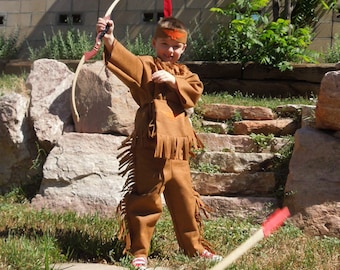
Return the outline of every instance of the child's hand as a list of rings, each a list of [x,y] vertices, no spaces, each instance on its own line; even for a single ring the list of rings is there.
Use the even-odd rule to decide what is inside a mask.
[[[168,72],[164,70],[159,70],[152,74],[152,80],[156,83],[166,83],[172,87],[175,88],[177,88],[176,79],[173,75]]]
[[[108,25],[107,31],[103,37],[103,40],[105,45],[108,49],[112,48],[113,43],[114,39],[113,31],[114,27],[114,24],[112,20],[106,20],[103,18],[98,18],[98,20],[96,26],[96,30],[97,34],[98,34],[105,30]]]

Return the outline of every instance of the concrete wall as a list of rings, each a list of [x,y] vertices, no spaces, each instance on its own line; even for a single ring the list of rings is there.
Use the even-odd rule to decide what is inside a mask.
[[[54,32],[67,30],[70,26],[66,21],[74,20],[74,27],[79,28],[80,30],[95,34],[95,24],[98,17],[103,16],[113,0],[99,0],[95,1],[91,0],[0,0],[0,31],[5,31],[7,34],[14,31],[18,26],[20,30],[20,41],[27,39],[31,47],[39,46],[43,44],[43,31],[49,36]],[[120,0],[113,12],[111,17],[115,20],[115,33],[118,39],[123,40],[126,36],[127,27],[129,30],[130,38],[134,38],[140,33],[145,37],[149,37],[153,31],[158,17],[162,14],[163,8],[163,0]],[[211,33],[211,30],[215,28],[221,18],[217,18],[215,14],[208,10],[212,7],[223,7],[232,0],[173,0],[173,15],[184,21],[191,31],[198,27],[205,33]],[[340,17],[338,13],[330,12],[326,12],[316,26],[316,37],[310,49],[321,50],[326,49],[332,44],[334,36],[340,31]]]
[[[0,0],[0,31],[3,30],[8,34],[13,31],[18,27],[20,28],[20,40],[27,39],[32,47],[43,43],[43,31],[49,36],[54,32],[63,31],[67,31],[71,26],[64,21],[75,19],[74,27],[87,32],[95,34],[95,24],[99,16],[103,17],[107,9],[114,0],[100,0],[96,1],[90,0]],[[113,11],[111,17],[115,22],[115,33],[118,39],[124,39],[128,28],[131,39],[135,37],[140,33],[147,38],[153,31],[158,17],[163,13],[163,0],[120,0],[118,4]],[[186,0],[173,0],[173,15],[184,21],[191,30],[200,25],[203,31],[209,31],[217,25],[218,20],[215,15],[209,11],[209,8],[217,6],[223,6],[231,1],[229,0],[206,0],[202,1]]]

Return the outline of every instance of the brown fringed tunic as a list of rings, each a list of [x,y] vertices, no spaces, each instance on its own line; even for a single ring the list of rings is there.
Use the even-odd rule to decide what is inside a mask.
[[[123,47],[119,42],[115,40],[112,52],[105,51],[105,59],[107,67],[128,86],[134,99],[139,106],[135,119],[135,129],[133,133],[124,144],[126,150],[119,157],[122,171],[122,175],[128,175],[124,190],[125,194],[118,209],[123,218],[121,235],[125,238],[128,250],[135,256],[148,256],[151,240],[155,225],[162,212],[161,194],[163,193],[172,218],[176,235],[180,247],[188,256],[193,256],[208,248],[208,243],[203,239],[200,212],[203,206],[198,193],[193,189],[188,159],[191,147],[199,147],[200,143],[197,139],[184,109],[193,107],[199,99],[203,90],[203,85],[198,76],[190,71],[184,64],[172,64],[150,56],[136,56]],[[178,89],[174,89],[165,84],[155,84],[152,80],[152,74],[161,69],[166,70],[176,77]]]

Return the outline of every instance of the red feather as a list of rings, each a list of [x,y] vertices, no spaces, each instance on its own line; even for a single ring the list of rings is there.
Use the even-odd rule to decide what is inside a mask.
[[[172,16],[172,0],[164,0],[164,17],[168,17]]]

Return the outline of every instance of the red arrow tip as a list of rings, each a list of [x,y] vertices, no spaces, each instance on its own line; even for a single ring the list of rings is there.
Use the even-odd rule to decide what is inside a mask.
[[[264,236],[266,237],[268,236],[284,223],[284,222],[290,215],[289,209],[287,207],[283,207],[285,208],[275,210],[263,223],[262,226]]]

